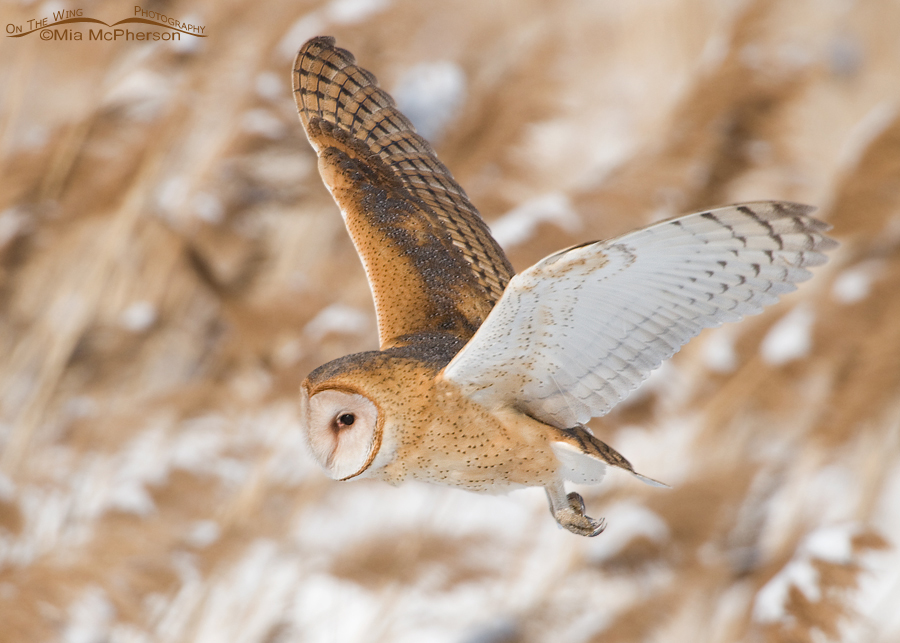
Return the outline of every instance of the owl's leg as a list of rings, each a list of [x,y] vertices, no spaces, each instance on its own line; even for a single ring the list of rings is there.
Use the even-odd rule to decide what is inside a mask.
[[[595,520],[584,514],[585,506],[582,498],[579,494],[574,492],[566,494],[563,482],[559,480],[552,486],[545,487],[550,505],[550,511],[560,526],[576,534],[590,537],[597,536],[606,529],[605,519]]]

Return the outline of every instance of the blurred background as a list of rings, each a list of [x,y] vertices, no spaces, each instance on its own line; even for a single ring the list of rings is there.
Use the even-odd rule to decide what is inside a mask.
[[[495,0],[269,0],[265,2],[187,0],[140,5],[204,29],[205,39],[184,35],[177,42],[88,42],[88,23],[65,25],[85,41],[41,40],[39,32],[0,43],[0,641],[143,642],[433,641],[453,643],[699,641],[900,641],[900,96],[900,4],[895,0]],[[557,529],[541,489],[494,497],[423,485],[329,481],[307,456],[295,416],[298,385],[311,369],[339,355],[377,347],[373,307],[364,274],[296,117],[290,86],[291,60],[307,37],[331,33],[393,94],[481,210],[518,270],[567,245],[620,234],[660,218],[741,200],[784,199],[814,204],[842,245],[812,279],[765,314],[701,334],[593,430],[642,471],[674,487],[655,490],[613,470],[601,487],[582,489],[590,515],[607,517],[608,531],[590,540]],[[5,29],[69,9],[110,24],[133,15],[133,5],[108,1],[2,2]]]

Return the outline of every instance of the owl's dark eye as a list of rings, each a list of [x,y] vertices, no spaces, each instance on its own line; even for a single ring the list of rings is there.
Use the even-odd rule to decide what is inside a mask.
[[[338,421],[338,426],[351,426],[355,421],[355,416],[350,413],[346,413],[339,416]]]

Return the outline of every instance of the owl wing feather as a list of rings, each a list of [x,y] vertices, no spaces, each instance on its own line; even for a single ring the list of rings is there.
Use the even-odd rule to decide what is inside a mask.
[[[418,333],[448,332],[465,341],[473,335],[502,294],[513,273],[511,265],[471,202],[425,139],[418,135],[410,121],[397,110],[391,96],[379,88],[375,76],[356,65],[352,54],[336,46],[333,37],[317,37],[302,45],[293,65],[294,98],[307,135],[318,155],[320,173],[341,211],[350,234],[363,263],[375,300],[381,347],[399,346]]]
[[[812,275],[804,268],[826,262],[823,251],[838,245],[823,234],[830,226],[808,216],[812,207],[784,202],[758,202],[726,207],[661,222],[615,239],[582,245],[551,255],[513,278],[483,325],[443,371],[443,377],[457,384],[468,397],[490,408],[512,406],[558,428],[572,427],[603,415],[700,330],[757,313]]]

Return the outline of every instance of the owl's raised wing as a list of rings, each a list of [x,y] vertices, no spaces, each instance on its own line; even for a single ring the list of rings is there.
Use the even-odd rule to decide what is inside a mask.
[[[582,245],[551,255],[512,279],[502,297],[478,332],[444,369],[443,377],[457,384],[468,397],[490,408],[511,406],[557,428],[568,428],[605,414],[701,329],[755,314],[812,275],[803,267],[823,264],[827,259],[821,252],[837,245],[823,234],[830,226],[808,216],[812,207],[783,202],[762,202],[730,206],[665,221],[611,240]]]
[[[362,260],[374,296],[382,349],[405,342],[405,338],[417,333],[443,331],[467,341],[482,324],[513,274],[512,267],[464,192],[424,138],[418,135],[410,121],[396,109],[393,99],[377,85],[375,76],[356,65],[351,53],[335,46],[333,37],[317,37],[304,44],[294,61],[293,84],[296,104],[308,138],[318,154],[320,174],[342,212],[348,230]]]

